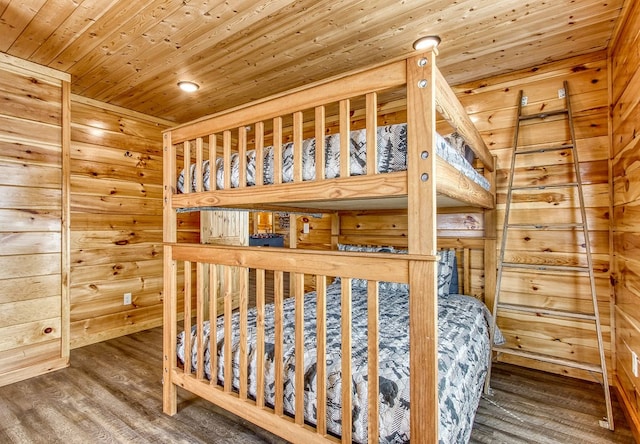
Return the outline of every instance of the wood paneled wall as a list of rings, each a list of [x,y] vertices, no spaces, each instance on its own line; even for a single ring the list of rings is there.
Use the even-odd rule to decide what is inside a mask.
[[[497,183],[498,193],[498,241],[501,236],[517,109],[518,92],[522,89],[529,100],[523,113],[534,113],[563,107],[564,101],[557,97],[564,79],[569,82],[582,178],[584,187],[591,244],[595,266],[597,291],[607,357],[610,358],[611,332],[611,302],[609,286],[609,240],[608,127],[607,60],[605,51],[532,68],[459,86],[455,90],[498,161]],[[579,322],[500,312],[498,324],[511,344],[526,350],[542,352],[569,359],[598,363],[597,340],[592,322]],[[588,277],[560,273],[553,275],[526,271],[503,273],[501,301],[588,312],[591,306]],[[508,261],[532,263],[542,259],[545,263],[562,265],[584,263],[584,239],[569,231],[521,231],[510,235],[506,257]],[[578,199],[565,191],[555,189],[531,193],[527,198],[512,204],[510,222],[553,221],[573,221],[579,213]],[[569,151],[556,151],[528,157],[517,164],[515,185],[545,185],[557,180],[569,182],[573,164]],[[521,130],[520,141],[566,143],[570,138],[565,119],[556,123],[533,125]],[[592,377],[575,370],[514,357],[504,357],[508,361],[536,368],[586,378]]]
[[[616,369],[619,388],[629,413],[636,439],[640,441],[640,378],[632,373],[632,351],[640,357],[640,167],[640,2],[631,2],[624,23],[610,52],[612,118],[611,123],[612,134],[611,163],[613,199],[612,244],[612,274],[616,303],[615,310],[616,330]]]
[[[65,284],[68,277],[68,260],[65,247],[68,240],[67,168],[68,164],[69,137],[65,119],[69,111],[69,76],[50,69],[41,67],[0,53],[0,185],[0,386],[67,366],[69,356],[68,295]]]
[[[71,246],[70,309],[71,347],[77,347],[138,331],[162,324],[162,132],[171,123],[73,95],[71,119]],[[189,229],[190,220],[198,231],[197,212],[181,220],[183,229]],[[124,305],[124,293],[131,293],[133,303]]]

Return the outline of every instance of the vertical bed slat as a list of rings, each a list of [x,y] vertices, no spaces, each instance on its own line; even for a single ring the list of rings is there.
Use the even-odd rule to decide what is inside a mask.
[[[294,281],[295,313],[295,421],[299,425],[304,425],[304,376],[305,372],[304,361],[304,273],[293,273]]]
[[[373,92],[366,95],[366,150],[367,174],[372,175],[378,173],[377,163],[377,94]]]
[[[281,416],[283,415],[283,326],[283,320],[284,316],[283,311],[284,275],[282,271],[274,271],[274,302],[275,342],[274,346],[275,390],[275,414]]]
[[[239,347],[239,397],[244,400],[247,399],[248,385],[247,347],[248,313],[248,302],[247,287],[248,269],[243,267],[238,269],[239,285],[239,315],[240,319],[239,334],[239,338],[240,342]]]
[[[208,155],[209,165],[209,190],[213,190],[217,189],[216,172],[217,146],[217,138],[215,134],[211,134],[208,138],[209,156]]]
[[[326,339],[326,291],[327,287],[326,282],[326,276],[316,275],[316,282],[317,305],[316,310],[317,345],[316,370],[316,388],[317,398],[316,402],[317,414],[317,433],[322,436],[326,435]]]
[[[247,151],[247,128],[243,126],[238,128],[238,155],[239,177],[238,187],[242,188],[246,187],[247,165],[246,151]]]
[[[282,132],[282,127],[283,123],[281,117],[277,117],[273,119],[273,183],[278,184],[282,183],[282,143],[283,139]]]
[[[255,154],[256,158],[255,163],[255,182],[256,186],[264,185],[264,122],[257,122],[255,125]]]
[[[209,294],[209,301],[210,339],[209,344],[211,385],[217,385],[218,366],[217,343],[217,317],[218,285],[219,281],[218,266],[214,264],[209,264],[209,280],[208,284]]]
[[[350,177],[350,101],[346,99],[340,101],[339,110],[339,120],[340,142],[340,177]]]
[[[223,374],[224,378],[224,391],[229,393],[232,389],[233,376],[232,359],[232,319],[233,277],[232,267],[224,266],[223,271],[224,276],[223,280],[224,284],[224,370]]]
[[[294,159],[293,168],[293,181],[298,183],[302,182],[303,172],[302,173],[303,157],[302,153],[303,139],[303,113],[300,111],[293,113],[293,161]]]
[[[256,356],[256,404],[258,408],[264,407],[264,346],[265,334],[264,330],[265,316],[265,269],[257,269],[256,272]]]
[[[368,338],[368,409],[368,444],[377,444],[379,439],[379,369],[379,300],[378,283],[374,281],[368,281],[368,308],[367,306],[368,320],[367,332]]]
[[[464,294],[471,294],[471,284],[470,261],[470,248],[463,248],[463,287],[461,293]]]
[[[183,145],[184,167],[184,182],[183,193],[190,193],[192,190],[191,164],[191,145],[189,141],[185,141]]]
[[[315,157],[316,171],[315,176],[316,180],[324,180],[325,176],[325,166],[326,162],[325,155],[325,142],[326,122],[325,124],[326,117],[325,115],[326,111],[324,106],[319,106],[315,108]]]
[[[223,132],[223,157],[224,185],[224,189],[231,189],[231,178],[232,174],[231,167],[231,130],[227,130]]]
[[[184,261],[184,319],[184,329],[185,333],[184,342],[185,347],[184,358],[185,358],[184,365],[184,372],[187,374],[191,374],[192,370],[192,362],[191,358],[192,344],[191,333],[192,321],[191,317],[192,309],[192,290],[191,267],[191,261]]]
[[[204,379],[204,334],[203,329],[205,317],[204,308],[204,263],[198,262],[196,264],[196,329],[197,361],[196,375],[197,379]]]
[[[202,137],[198,137],[195,144],[196,152],[195,174],[196,184],[196,192],[200,192],[203,191],[203,169],[202,171],[204,145]]]
[[[342,435],[342,443],[352,444],[352,361],[352,339],[351,335],[352,317],[352,279],[342,277],[341,282],[341,355],[342,357],[341,362],[342,408],[341,415],[342,423],[341,427]]]

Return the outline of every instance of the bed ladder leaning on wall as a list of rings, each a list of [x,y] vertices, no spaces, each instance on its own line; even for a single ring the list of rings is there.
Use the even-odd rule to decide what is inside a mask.
[[[497,317],[500,312],[522,313],[535,316],[591,322],[595,323],[599,355],[599,363],[572,360],[527,350],[507,344],[502,346],[493,346],[493,351],[577,369],[601,375],[606,404],[607,417],[600,421],[600,427],[614,429],[611,400],[607,374],[607,370],[598,305],[589,234],[573,119],[569,95],[568,82],[564,81],[564,88],[560,90],[558,95],[560,99],[564,96],[565,108],[549,111],[523,115],[522,110],[528,103],[521,90],[518,97],[518,108],[511,161],[500,252],[498,260],[498,268],[491,334],[492,340],[496,327]],[[541,275],[552,273],[567,273],[578,276],[588,276],[593,308],[593,313],[586,313],[573,310],[562,310],[511,302],[500,302],[503,272],[523,270]],[[586,261],[574,261],[575,265],[561,265],[545,263],[544,254],[538,263],[530,263],[525,261],[505,260],[505,252],[509,244],[508,239],[513,239],[525,230],[539,231],[543,230],[572,231],[575,237],[583,236],[583,244]],[[569,196],[568,200],[577,193],[579,206],[578,220],[559,223],[551,214],[545,214],[545,221],[519,221],[515,223],[510,221],[511,202],[526,202],[527,194],[539,192],[547,189],[554,189]],[[559,179],[545,185],[526,183],[523,179],[514,183],[517,161],[529,155],[559,150],[571,155],[573,160],[572,181],[563,181],[563,175],[558,175]],[[530,125],[538,123],[540,128],[544,127],[543,123],[558,123],[558,118],[565,119],[568,126],[570,140],[558,143],[540,143],[540,138],[531,135],[534,131]],[[528,126],[530,138],[526,143],[519,141],[521,127]],[[490,366],[485,385],[485,393],[490,391]],[[502,295],[503,298],[509,300],[508,295]],[[530,143],[534,140],[538,143]]]

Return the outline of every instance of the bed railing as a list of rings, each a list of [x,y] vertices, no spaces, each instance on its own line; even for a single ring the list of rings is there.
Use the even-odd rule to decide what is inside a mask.
[[[486,170],[494,171],[494,160],[461,104],[435,65],[435,54],[429,57],[404,60],[320,83],[204,118],[164,132],[164,145],[166,170],[165,185],[172,198],[172,208],[213,206],[243,208],[256,208],[261,203],[255,201],[258,192],[263,208],[265,202],[275,206],[293,201],[305,203],[341,199],[406,197],[409,193],[406,173],[379,173],[377,169],[376,129],[385,122],[397,123],[410,121],[412,116],[418,114],[430,128],[415,128],[414,123],[409,124],[409,143],[420,147],[408,147],[408,158],[419,157],[423,151],[433,152],[436,114],[442,118],[438,125],[450,131],[455,130],[465,138]],[[455,199],[464,200],[487,208],[494,207],[492,194],[470,183],[454,168],[438,160],[438,173],[444,179],[438,183],[438,191]],[[309,137],[321,142],[326,135],[340,133],[339,179],[326,179],[325,174],[325,150],[315,149],[315,178],[303,180],[303,140]],[[363,128],[366,132],[366,175],[352,180],[349,165],[349,130]],[[210,178],[211,189],[217,192],[203,195],[202,164],[206,160],[213,166],[219,157],[223,163],[224,181],[222,188],[217,186],[214,177]],[[283,184],[282,151],[285,142],[293,142],[292,179]],[[408,63],[426,63],[419,70],[429,69],[431,73],[415,85],[408,77]],[[273,146],[273,181],[269,186],[264,175],[264,151],[266,146]],[[247,153],[250,149],[256,152],[255,179],[251,186],[247,186]],[[434,103],[414,101],[413,89],[432,90]],[[238,183],[232,190],[231,181],[232,156],[237,155]],[[185,188],[181,194],[176,194],[178,175],[183,172]],[[190,186],[195,175],[195,190]],[[418,141],[410,140],[413,134]],[[194,171],[189,167],[195,163]]]
[[[379,398],[378,375],[378,316],[379,310],[377,282],[382,281],[412,283],[413,290],[411,297],[435,302],[435,278],[428,282],[428,275],[412,273],[412,268],[434,268],[435,257],[387,254],[363,254],[288,250],[286,255],[276,249],[205,246],[198,244],[165,246],[165,318],[164,391],[164,410],[168,413],[176,413],[176,384],[211,401],[240,416],[259,423],[262,427],[295,442],[315,442],[340,441],[327,433],[326,416],[326,341],[327,334],[326,303],[327,279],[341,277],[341,374],[351,376],[351,278],[366,279],[368,291],[368,434],[370,443],[377,443]],[[305,422],[304,413],[304,328],[297,328],[303,325],[304,275],[315,277],[317,341],[317,422],[315,426]],[[295,297],[295,413],[287,416],[283,410],[283,370],[282,333],[283,299],[288,296]],[[265,347],[265,274],[273,273],[273,296],[275,307],[275,404],[268,407],[264,401]],[[216,377],[205,379],[203,329],[204,322],[214,320],[224,315],[224,384],[219,384]],[[239,324],[239,387],[233,389],[232,340],[231,278],[220,287],[217,281],[226,273],[229,277],[233,267],[239,267],[247,277],[249,269],[255,270],[255,285],[240,285]],[[250,305],[256,307],[256,368],[257,388],[255,398],[248,395],[247,313]],[[350,378],[342,378],[342,442],[352,443],[352,382]],[[179,366],[176,356],[176,337],[180,331],[191,331],[193,326],[196,331],[196,366],[187,351],[193,346],[190,334],[184,336],[185,356],[184,364]],[[210,374],[217,375],[217,354],[210,340]],[[184,301],[178,301],[178,268],[184,273]],[[434,402],[432,407],[437,409],[436,383],[422,388]],[[217,298],[225,298],[224,312],[217,312]],[[289,294],[285,294],[285,272],[290,276]],[[429,316],[434,316],[435,304],[429,304]],[[413,365],[411,371],[420,372]]]

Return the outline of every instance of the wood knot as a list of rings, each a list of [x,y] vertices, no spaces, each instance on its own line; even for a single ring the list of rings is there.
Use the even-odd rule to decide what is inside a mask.
[[[48,334],[52,333],[53,329],[52,327],[47,327],[44,329],[44,333],[47,334]]]

